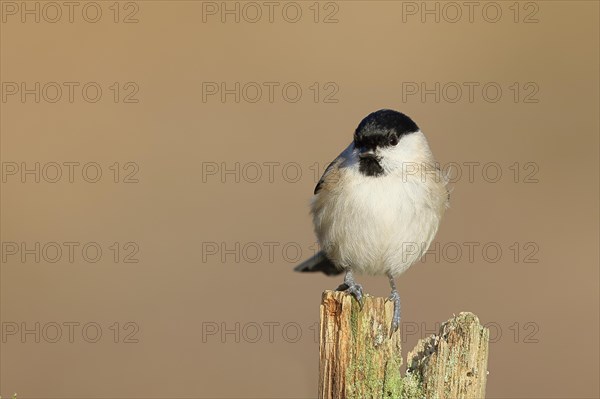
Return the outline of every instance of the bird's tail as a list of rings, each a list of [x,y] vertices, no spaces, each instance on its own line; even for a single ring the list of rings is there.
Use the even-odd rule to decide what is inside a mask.
[[[342,273],[342,270],[338,269],[325,255],[323,251],[319,251],[317,254],[303,262],[294,268],[295,271],[300,272],[322,272],[328,275],[337,275]]]

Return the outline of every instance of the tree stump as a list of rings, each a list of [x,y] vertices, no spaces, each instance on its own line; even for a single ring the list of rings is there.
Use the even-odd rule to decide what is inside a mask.
[[[481,399],[485,397],[489,335],[489,330],[481,326],[477,317],[471,313],[464,312],[443,323],[438,334],[420,340],[415,348],[409,352],[406,373],[402,374],[400,368],[403,362],[401,351],[401,336],[399,331],[392,334],[390,329],[394,303],[366,295],[362,310],[353,297],[342,292],[327,291],[323,293],[320,309],[320,359],[319,398],[326,399],[376,398]]]

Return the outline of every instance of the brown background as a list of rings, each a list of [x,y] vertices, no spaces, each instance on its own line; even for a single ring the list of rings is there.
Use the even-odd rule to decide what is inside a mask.
[[[480,3],[472,23],[466,15],[454,23],[404,15],[402,2],[337,2],[337,23],[323,23],[324,14],[335,10],[321,3],[320,23],[313,22],[312,2],[298,2],[304,14],[297,24],[283,20],[279,3],[272,21],[220,23],[218,15],[202,23],[202,3],[195,1],[138,1],[137,23],[113,23],[112,2],[99,2],[103,12],[100,22],[86,23],[77,7],[72,24],[65,15],[56,23],[25,21],[5,13],[1,29],[1,82],[81,82],[98,82],[104,94],[98,103],[86,103],[77,90],[72,104],[64,97],[56,103],[11,95],[1,103],[1,158],[3,163],[98,162],[104,175],[99,183],[86,183],[78,173],[73,183],[21,182],[19,176],[7,176],[1,192],[1,239],[5,243],[98,242],[104,253],[98,263],[62,258],[55,264],[7,254],[1,268],[1,319],[4,328],[40,325],[40,343],[31,335],[6,335],[1,344],[0,394],[29,398],[306,398],[316,396],[318,347],[313,337],[321,291],[338,286],[340,279],[292,273],[296,246],[308,257],[315,243],[307,207],[316,179],[313,164],[329,162],[350,140],[354,128],[367,113],[386,106],[410,114],[425,132],[440,164],[461,163],[463,175],[453,186],[452,202],[436,240],[447,252],[417,265],[399,279],[406,350],[454,313],[470,309],[492,328],[488,391],[490,398],[598,398],[598,293],[598,84],[598,3],[594,1],[542,1],[520,6],[519,23],[513,22],[512,2],[498,2],[504,14],[496,24],[483,20]],[[285,102],[278,90],[272,103],[264,96],[256,103],[214,96],[202,102],[202,82],[229,82],[297,82],[304,91],[298,103]],[[504,90],[499,102],[487,102],[477,90],[474,100],[447,101],[451,93],[436,102],[432,96],[402,98],[403,82],[479,82],[497,82]],[[254,184],[252,169],[236,183],[235,176],[201,176],[207,161],[228,167],[278,162],[272,183],[265,174]],[[136,162],[138,184],[113,183],[109,164]],[[132,241],[139,245],[138,263],[114,262],[109,245]],[[136,83],[138,103],[113,102],[111,83]],[[510,84],[537,84],[536,103],[514,102]],[[315,102],[309,85],[335,83],[337,103]],[[247,249],[235,255],[203,255],[203,242]],[[388,295],[387,279],[358,278],[372,295]],[[81,334],[81,325],[98,322],[103,334],[97,343],[87,343]],[[70,343],[65,326],[57,344],[50,323],[80,322]],[[282,165],[295,162],[303,173],[296,183],[282,177]],[[203,326],[234,329],[238,322],[240,335],[203,335]],[[481,253],[486,242],[499,246],[503,253],[495,264]],[[494,170],[482,175],[482,165],[492,162],[499,164],[503,175],[497,183],[488,182]],[[137,323],[136,343],[124,343],[127,322]],[[526,183],[528,161],[536,164],[535,182]],[[464,162],[480,162],[470,183]],[[468,258],[467,242],[478,242],[472,261]],[[117,321],[121,332],[116,344],[110,326]],[[120,3],[120,20],[135,7]],[[522,23],[535,8],[538,23]],[[516,183],[511,166],[517,161],[521,172]],[[264,242],[277,242],[272,259]],[[456,261],[456,245],[463,249]],[[295,177],[293,167],[284,176]],[[509,248],[516,242],[520,253]]]

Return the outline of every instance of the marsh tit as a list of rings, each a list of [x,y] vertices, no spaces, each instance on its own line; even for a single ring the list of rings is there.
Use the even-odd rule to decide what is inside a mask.
[[[397,331],[400,321],[400,299],[394,279],[420,259],[427,250],[436,233],[443,214],[449,203],[449,195],[446,178],[437,166],[425,137],[413,120],[400,112],[385,109],[371,113],[361,121],[355,131],[353,141],[327,168],[315,188],[311,208],[315,233],[322,250],[294,269],[303,272],[323,272],[329,275],[336,275],[345,272],[344,283],[337,289],[351,293],[362,306],[363,289],[354,279],[353,273],[372,275],[387,275],[391,286],[391,294],[389,298],[395,304],[391,332]]]

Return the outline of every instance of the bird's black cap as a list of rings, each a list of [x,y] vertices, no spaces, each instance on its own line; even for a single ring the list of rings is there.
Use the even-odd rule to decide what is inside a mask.
[[[370,114],[363,119],[358,126],[355,132],[354,138],[356,145],[368,148],[372,148],[390,145],[394,145],[402,136],[410,133],[417,132],[419,129],[415,122],[409,117],[402,113],[393,110],[383,109]]]

